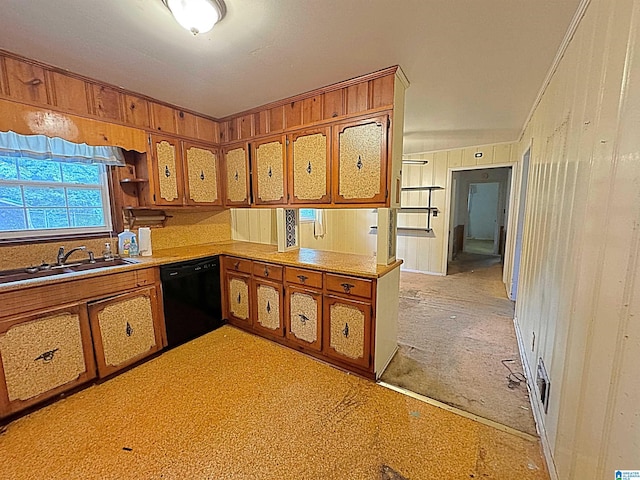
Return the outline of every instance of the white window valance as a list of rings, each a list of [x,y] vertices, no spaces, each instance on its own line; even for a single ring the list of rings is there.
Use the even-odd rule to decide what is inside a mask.
[[[109,146],[91,146],[84,143],[79,145],[60,138],[41,135],[22,135],[9,131],[0,133],[0,156],[36,159],[78,163],[94,163],[106,165],[121,166],[125,165],[124,157],[121,148]]]

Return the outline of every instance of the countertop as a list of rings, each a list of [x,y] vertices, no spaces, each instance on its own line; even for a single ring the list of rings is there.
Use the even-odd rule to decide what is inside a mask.
[[[388,265],[376,265],[376,257],[323,251],[303,248],[279,254],[275,245],[271,245],[239,241],[229,241],[192,246],[178,247],[155,251],[152,257],[135,257],[130,264],[114,266],[85,271],[48,276],[2,284],[0,284],[0,293],[21,289],[58,283],[83,278],[87,278],[120,272],[169,264],[217,255],[228,255],[283,265],[341,274],[346,274],[369,278],[380,278],[401,265],[402,259]]]

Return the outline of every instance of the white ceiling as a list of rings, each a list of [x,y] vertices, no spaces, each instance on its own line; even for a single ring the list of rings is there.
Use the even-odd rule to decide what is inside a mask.
[[[399,63],[411,82],[406,99],[404,151],[408,153],[516,140],[580,0],[226,0],[227,15],[211,32],[194,37],[175,22],[160,0],[0,0],[1,48],[218,118]]]

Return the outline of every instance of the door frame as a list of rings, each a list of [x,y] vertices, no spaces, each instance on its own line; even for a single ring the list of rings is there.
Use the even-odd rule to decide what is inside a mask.
[[[447,213],[444,224],[444,231],[448,233],[445,236],[442,252],[443,271],[445,276],[447,276],[449,252],[451,240],[451,219],[454,213],[451,209],[451,205],[456,203],[452,199],[455,193],[452,188],[453,180],[453,172],[511,167],[510,181],[507,182],[509,186],[509,193],[507,201],[507,210],[505,216],[506,234],[505,256],[505,266],[504,271],[507,272],[506,263],[508,258],[510,265],[513,260],[510,254],[509,257],[506,252],[510,252],[510,245],[515,229],[515,227],[511,221],[511,213],[515,207],[514,200],[514,191],[516,175],[514,175],[514,170],[517,169],[518,162],[502,162],[504,163],[483,165],[449,167],[447,173],[446,190],[446,209]],[[511,271],[511,264],[508,270]],[[457,184],[456,189],[460,187]]]

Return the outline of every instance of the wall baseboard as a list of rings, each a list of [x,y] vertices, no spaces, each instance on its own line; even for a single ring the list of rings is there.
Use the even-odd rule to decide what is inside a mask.
[[[418,270],[408,269],[400,267],[402,272],[414,273],[418,273],[430,275],[439,276],[444,276],[447,275],[441,272],[434,272]]]
[[[525,375],[527,379],[527,387],[529,394],[529,398],[533,413],[537,431],[541,440],[545,460],[551,480],[560,480],[557,472],[550,443],[547,436],[544,421],[544,415],[540,404],[537,400],[537,393],[534,387],[533,382],[535,377],[533,375],[525,354],[525,348],[521,331],[519,325],[517,317],[514,317],[513,321],[518,344],[518,348]]]

